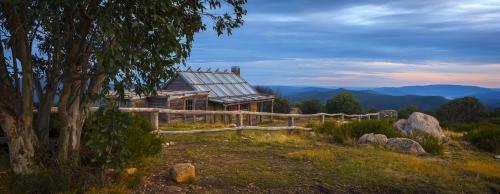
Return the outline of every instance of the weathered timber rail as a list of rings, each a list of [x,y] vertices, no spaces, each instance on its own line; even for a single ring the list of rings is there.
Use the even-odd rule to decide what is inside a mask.
[[[295,118],[318,118],[321,123],[324,123],[326,117],[336,117],[340,119],[341,123],[344,123],[345,120],[354,118],[359,121],[364,118],[368,120],[375,119],[379,119],[391,117],[397,117],[397,111],[391,110],[386,110],[375,113],[361,114],[348,114],[340,113],[330,114],[326,113],[308,114],[289,114],[279,113],[261,112],[239,111],[218,111],[196,110],[176,110],[172,109],[152,108],[132,108],[120,107],[119,110],[125,112],[149,113],[150,115],[151,123],[154,129],[159,129],[159,114],[162,113],[166,114],[197,115],[204,115],[206,116],[211,115],[234,116],[237,118],[236,121],[237,126],[242,127],[244,126],[243,120],[245,116],[268,116],[272,119],[274,117],[284,117],[288,118],[288,127],[293,127],[295,123]],[[89,111],[96,111],[99,107],[91,107]],[[51,111],[53,112],[57,112],[57,107],[53,107]],[[250,121],[249,126],[253,125]]]
[[[272,131],[276,131],[287,130],[291,132],[292,131],[297,130],[306,131],[310,131],[313,129],[309,128],[299,127],[295,126],[287,127],[269,127],[249,126],[243,126],[239,127],[232,128],[212,129],[195,130],[181,131],[163,131],[159,130],[155,132],[158,134],[167,134],[171,135],[176,134],[190,134],[207,133],[218,132],[235,131],[239,132],[243,130],[251,130]]]

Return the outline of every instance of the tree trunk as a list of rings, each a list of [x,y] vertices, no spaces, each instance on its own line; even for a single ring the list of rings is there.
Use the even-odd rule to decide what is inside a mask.
[[[35,160],[35,151],[37,139],[31,125],[31,121],[27,122],[23,122],[22,117],[17,117],[18,119],[6,114],[1,114],[2,118],[2,127],[5,133],[9,140],[8,144],[9,150],[10,164],[12,169],[15,174],[27,175],[33,173],[37,166]]]
[[[60,103],[59,110],[59,116],[61,119],[61,129],[59,141],[59,145],[58,158],[59,162],[64,163],[71,163],[75,164],[78,163],[79,155],[80,143],[82,128],[86,118],[86,114],[80,105],[80,101],[79,97],[75,97],[78,98],[68,104],[64,103]]]
[[[50,145],[49,141],[50,123],[51,109],[52,107],[55,94],[56,90],[47,90],[47,93],[40,98],[40,104],[38,109],[37,118],[37,132],[38,138],[40,145]]]

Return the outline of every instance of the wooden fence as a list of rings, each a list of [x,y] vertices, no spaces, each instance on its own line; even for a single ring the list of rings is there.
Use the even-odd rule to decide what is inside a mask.
[[[295,126],[295,118],[318,118],[321,123],[324,123],[326,117],[336,117],[343,123],[348,119],[355,119],[359,121],[363,119],[371,120],[372,119],[397,118],[397,111],[393,110],[384,110],[376,113],[362,114],[346,114],[342,113],[330,114],[325,113],[309,114],[289,114],[277,113],[261,112],[239,111],[217,111],[195,110],[179,110],[156,108],[128,108],[120,107],[119,110],[125,112],[149,113],[152,127],[157,130],[156,133],[161,134],[189,134],[213,132],[234,131],[240,132],[243,130],[263,130],[267,131],[284,130],[292,131],[295,130],[302,130],[307,131],[312,129]],[[159,113],[169,114],[194,115],[201,115],[205,116],[212,115],[220,115],[224,117],[229,116],[236,116],[236,125],[239,127],[231,128],[199,130],[181,131],[163,131],[159,130]],[[246,116],[269,116],[272,121],[272,117],[285,117],[289,119],[286,127],[265,127],[251,126],[251,117],[247,126],[244,125],[243,118]],[[0,144],[8,143],[8,139],[5,137],[0,137]],[[99,107],[91,107],[89,111],[96,111]],[[53,107],[50,112],[57,112],[57,107]]]
[[[288,118],[288,127],[294,126],[295,122],[295,118],[318,118],[321,123],[324,123],[326,117],[335,117],[340,119],[341,123],[344,123],[345,120],[354,118],[360,121],[363,119],[370,120],[375,119],[392,118],[397,117],[397,111],[393,110],[384,110],[376,113],[360,114],[347,114],[341,113],[329,114],[325,113],[309,114],[291,114],[277,113],[261,112],[239,111],[217,111],[195,110],[179,110],[156,108],[130,108],[120,107],[119,110],[125,112],[130,112],[149,113],[150,115],[151,123],[154,129],[159,129],[159,114],[162,113],[167,114],[196,115],[208,116],[209,115],[236,116],[236,125],[240,127],[244,126],[243,119],[246,116],[268,116],[272,119],[274,117],[284,117]],[[90,111],[94,111],[98,109],[98,107],[92,107]],[[53,111],[57,111],[57,108],[53,108],[52,112]],[[251,119],[248,125],[252,126]]]

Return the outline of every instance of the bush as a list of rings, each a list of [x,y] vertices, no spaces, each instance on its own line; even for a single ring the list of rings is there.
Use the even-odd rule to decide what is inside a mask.
[[[318,132],[325,134],[330,136],[332,142],[344,144],[348,144],[352,143],[352,140],[360,138],[363,135],[367,133],[383,134],[387,136],[388,138],[401,136],[398,132],[394,130],[392,126],[392,122],[387,120],[368,120],[370,121],[353,122],[340,125],[334,122],[326,122],[319,128]]]
[[[383,134],[387,136],[388,138],[397,137],[401,135],[395,130],[394,129],[392,125],[392,122],[388,120],[367,120],[369,121],[352,122],[344,125],[343,127],[349,128],[347,129],[351,132],[351,136],[356,139],[367,133]]]
[[[464,98],[455,99],[448,102],[439,107],[437,111],[436,110],[436,115],[439,121],[453,123],[464,123],[477,122],[486,116],[487,111],[485,107],[477,98],[473,97],[462,97]]]
[[[478,126],[472,130],[469,131],[465,134],[464,139],[470,142],[474,145],[479,148],[487,151],[496,153],[500,153],[500,125],[484,125],[482,126]]]
[[[417,106],[413,105],[410,105],[404,108],[399,110],[398,113],[398,118],[402,119],[406,119],[414,112],[419,112],[419,110]]]
[[[322,106],[321,102],[319,100],[315,99],[307,99],[309,100],[304,100],[304,101],[300,103],[300,108],[303,114],[314,114],[320,112],[321,112]]]
[[[444,146],[441,141],[437,138],[431,135],[427,134],[419,134],[421,135],[411,138],[412,139],[413,139],[419,143],[424,149],[427,152],[433,154],[442,154],[444,149]]]
[[[159,152],[161,148],[161,140],[151,133],[153,130],[148,121],[140,115],[131,114],[120,112],[114,103],[107,103],[106,107],[101,108],[93,114],[89,115],[84,126],[82,154],[82,162],[106,168],[114,168],[119,169],[124,167],[145,157],[153,155]]]

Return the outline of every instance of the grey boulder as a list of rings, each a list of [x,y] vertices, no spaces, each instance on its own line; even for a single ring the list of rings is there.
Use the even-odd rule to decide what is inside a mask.
[[[401,119],[394,123],[394,128],[395,128],[404,135],[415,135],[417,136],[421,134],[427,134],[435,137],[441,140],[445,140],[445,136],[442,129],[439,124],[438,120],[432,116],[423,113],[417,112],[413,112],[408,119]]]
[[[378,134],[370,133],[369,134],[365,134],[358,139],[357,143],[360,144],[367,144],[377,146],[384,146],[387,142],[388,140],[386,136],[382,134]]]
[[[384,147],[389,150],[390,150],[402,153],[413,154],[421,154],[426,153],[426,152],[419,143],[413,140],[406,138],[390,138]]]

